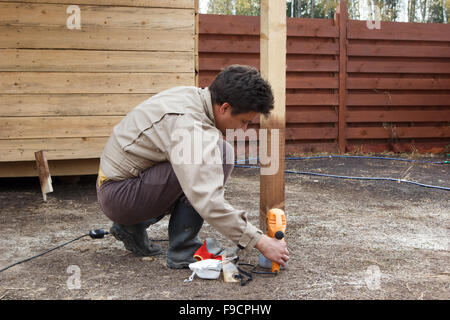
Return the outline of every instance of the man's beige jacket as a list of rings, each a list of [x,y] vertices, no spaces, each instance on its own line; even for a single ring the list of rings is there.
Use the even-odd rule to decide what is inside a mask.
[[[218,141],[222,135],[215,125],[211,95],[207,88],[203,89],[195,87],[176,87],[160,93],[143,102],[129,113],[119,124],[115,126],[101,157],[100,168],[106,178],[117,181],[137,177],[139,172],[148,168],[159,162],[170,161],[184,194],[195,209],[210,225],[236,244],[245,248],[250,248],[255,246],[262,232],[248,221],[245,211],[233,208],[224,198],[224,176]],[[215,161],[220,157],[220,162]]]

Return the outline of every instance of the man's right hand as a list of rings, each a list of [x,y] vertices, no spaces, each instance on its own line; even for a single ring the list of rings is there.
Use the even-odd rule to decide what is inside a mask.
[[[285,263],[289,260],[289,251],[288,253],[286,242],[272,238],[271,238],[266,235],[262,235],[255,246],[255,248],[259,250],[266,258],[281,265],[281,266],[285,267]]]

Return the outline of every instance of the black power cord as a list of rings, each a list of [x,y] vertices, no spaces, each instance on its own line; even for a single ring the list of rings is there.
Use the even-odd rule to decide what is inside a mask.
[[[240,280],[240,286],[244,286],[248,283],[253,280],[253,275],[251,274],[270,275],[278,275],[278,272],[266,271],[259,271],[257,270],[258,266],[253,264],[247,263],[239,262],[239,257],[238,257],[234,260],[237,268],[239,272],[239,274],[234,277]],[[243,266],[250,267],[252,268],[248,270],[242,268]]]
[[[110,233],[102,229],[94,229],[96,230],[92,230],[87,234],[82,235],[74,239],[59,245],[42,253],[23,260],[19,261],[4,268],[0,269],[0,273],[12,267],[17,265],[31,260],[44,255],[57,249],[76,241],[84,237],[89,236],[93,239],[100,239],[109,234]]]

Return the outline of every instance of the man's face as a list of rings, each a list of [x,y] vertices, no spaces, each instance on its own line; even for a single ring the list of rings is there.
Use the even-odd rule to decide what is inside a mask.
[[[232,108],[228,103],[225,103],[221,105],[215,105],[213,106],[216,128],[220,130],[225,137],[226,133],[226,129],[241,129],[244,131],[246,131],[249,124],[256,119],[259,114],[258,112],[253,112],[253,111],[245,113],[233,115],[231,114]]]

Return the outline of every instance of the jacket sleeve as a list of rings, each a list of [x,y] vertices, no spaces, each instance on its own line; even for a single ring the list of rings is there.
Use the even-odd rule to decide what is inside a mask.
[[[166,155],[170,162],[185,195],[196,211],[214,228],[241,248],[253,248],[258,241],[262,233],[259,229],[249,222],[245,211],[236,209],[225,200],[224,193],[224,177],[221,152],[218,143],[222,143],[220,132],[215,127],[192,114],[176,115],[165,115],[163,120],[155,124],[152,133],[152,139]]]

